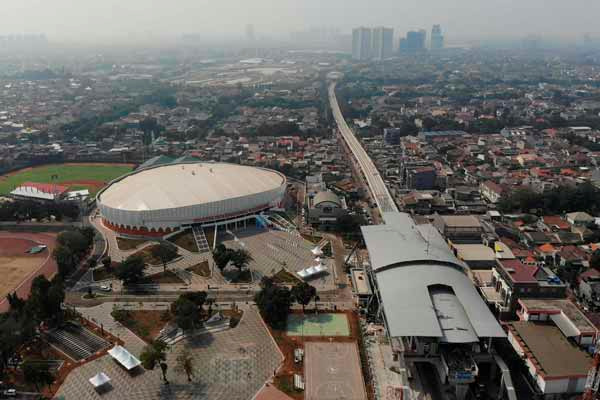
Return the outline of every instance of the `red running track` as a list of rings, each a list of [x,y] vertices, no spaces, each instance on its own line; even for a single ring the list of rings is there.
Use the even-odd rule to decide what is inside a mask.
[[[39,268],[24,279],[13,291],[21,298],[26,298],[29,296],[33,279],[39,275],[45,275],[49,280],[57,273],[58,269],[55,260],[51,257],[56,244],[56,234],[46,233],[34,233],[12,232],[0,232],[0,239],[23,239],[46,245],[48,248],[44,252],[45,257],[42,261]],[[5,312],[9,310],[9,304],[7,298],[2,298],[0,301],[0,312]]]

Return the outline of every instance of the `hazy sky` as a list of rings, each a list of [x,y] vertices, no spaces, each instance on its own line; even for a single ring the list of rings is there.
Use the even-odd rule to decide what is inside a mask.
[[[534,33],[556,36],[575,37],[587,32],[600,35],[600,0],[292,0],[20,0],[0,0],[0,34],[15,33],[46,33],[50,39],[59,41],[108,40],[117,37],[129,37],[135,40],[178,36],[183,33],[200,33],[211,37],[228,36],[243,36],[246,24],[253,23],[257,35],[276,35],[313,26],[333,26],[349,32],[351,27],[359,25],[386,25],[396,29],[396,35],[407,30],[421,27],[429,29],[433,23],[441,23],[448,39],[503,36],[521,36]]]

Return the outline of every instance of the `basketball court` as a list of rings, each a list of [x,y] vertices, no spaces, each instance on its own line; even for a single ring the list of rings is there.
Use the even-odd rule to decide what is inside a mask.
[[[287,324],[287,336],[350,336],[350,332],[349,323],[346,314],[340,313],[326,313],[316,314],[312,313],[307,315],[297,314],[289,314]]]
[[[304,366],[305,370],[305,400],[336,400],[340,399],[351,400],[367,400],[364,380],[362,374],[358,348],[356,343],[306,342]]]

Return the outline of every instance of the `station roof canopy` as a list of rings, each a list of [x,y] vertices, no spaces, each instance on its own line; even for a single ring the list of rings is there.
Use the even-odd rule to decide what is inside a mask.
[[[441,342],[452,343],[475,343],[479,338],[502,337],[506,335],[480,296],[466,273],[465,267],[453,254],[438,231],[431,224],[416,225],[411,217],[404,213],[384,213],[385,225],[362,227],[363,233],[385,312],[386,323],[391,336],[396,337],[416,336],[421,337],[437,337]]]
[[[372,268],[376,271],[405,263],[413,264],[417,261],[432,262],[436,261],[443,264],[454,264],[462,269],[463,265],[454,255],[437,229],[431,224],[416,225],[410,214],[394,212],[384,212],[382,218],[387,222],[383,225],[364,226],[361,228],[369,252]]]

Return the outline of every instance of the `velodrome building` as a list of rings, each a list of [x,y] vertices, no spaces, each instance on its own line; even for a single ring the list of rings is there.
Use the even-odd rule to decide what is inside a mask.
[[[226,163],[196,162],[160,165],[134,171],[113,181],[97,195],[96,200],[104,225],[111,230],[124,234],[135,236],[162,236],[189,225],[216,226],[248,220],[254,218],[263,211],[280,205],[286,190],[287,183],[284,175],[274,170]]]

